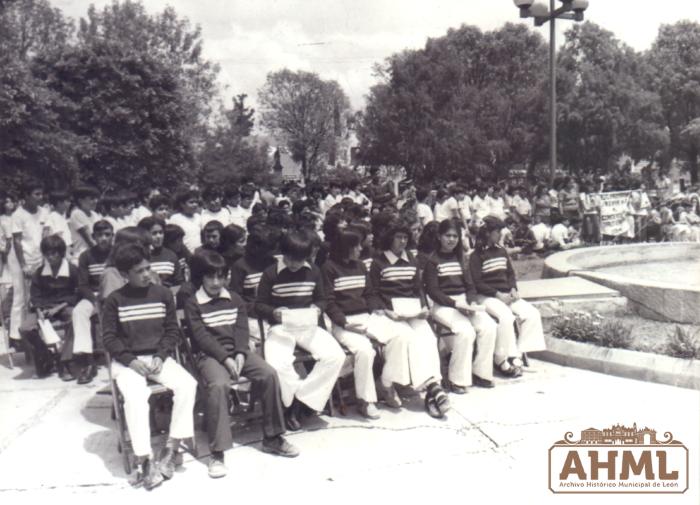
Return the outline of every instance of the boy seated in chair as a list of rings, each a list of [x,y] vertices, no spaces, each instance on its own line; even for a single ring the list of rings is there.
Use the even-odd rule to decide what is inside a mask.
[[[65,259],[67,245],[59,235],[50,235],[41,239],[40,248],[44,260],[42,265],[32,276],[30,291],[30,312],[20,326],[20,333],[34,359],[37,377],[42,378],[48,376],[52,371],[54,359],[44,339],[40,332],[40,321],[45,320],[54,326],[58,323],[63,324],[66,329],[58,370],[61,378],[66,381],[76,379],[70,368],[73,351],[70,323],[72,310],[77,302],[78,270]]]
[[[173,358],[179,335],[179,331],[173,297],[169,289],[163,286],[153,284],[147,251],[140,244],[131,243],[116,247],[113,257],[115,266],[127,280],[127,284],[112,292],[104,302],[103,315],[103,331],[104,345],[111,357],[111,373],[124,398],[124,409],[126,422],[139,468],[139,482],[147,489],[152,489],[173,476],[177,452],[182,440],[189,439],[194,436],[193,413],[197,385],[196,380],[181,366]],[[173,391],[173,406],[168,439],[157,466],[152,462],[149,417],[149,401],[150,391],[146,380],[158,382]]]
[[[208,465],[209,476],[213,478],[224,477],[227,471],[224,461],[224,451],[232,447],[232,440],[229,415],[229,404],[231,381],[243,376],[251,380],[253,393],[261,400],[263,413],[263,451],[287,457],[294,457],[299,454],[298,450],[284,439],[284,412],[281,400],[279,379],[274,369],[259,356],[250,350],[248,343],[249,339],[248,320],[245,303],[239,295],[224,288],[227,277],[227,267],[225,259],[215,251],[203,249],[196,252],[191,261],[192,282],[198,291],[185,303],[185,316],[192,335],[196,365],[206,385],[206,424],[212,457]]]

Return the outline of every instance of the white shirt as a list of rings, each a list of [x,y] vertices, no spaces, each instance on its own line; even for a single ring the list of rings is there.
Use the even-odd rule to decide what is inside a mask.
[[[528,216],[531,212],[531,206],[530,202],[527,198],[523,198],[519,195],[515,195],[512,200],[512,206],[516,209],[517,213],[523,216]]]
[[[40,206],[35,213],[28,212],[23,206],[19,206],[13,213],[11,219],[11,234],[22,233],[21,243],[25,264],[37,268],[42,261],[42,255],[40,249],[40,244],[44,234],[45,228],[48,233],[48,214],[46,210]]]
[[[202,228],[209,222],[213,220],[219,221],[224,227],[231,223],[231,214],[227,208],[222,208],[217,212],[213,212],[207,209],[203,209],[201,212],[201,224]]]
[[[48,225],[52,234],[58,235],[65,241],[67,248],[67,255],[70,250],[72,242],[72,235],[69,227],[67,218],[55,211],[51,211],[48,217]]]
[[[557,223],[559,224],[554,225],[551,231],[551,238],[552,242],[556,243],[562,246],[566,245],[568,243],[569,233],[567,226],[561,223]]]
[[[187,216],[181,213],[176,213],[169,218],[168,223],[177,225],[181,227],[185,234],[183,238],[183,242],[190,252],[194,253],[197,248],[201,246],[201,217],[198,213],[191,216]]]
[[[550,240],[551,234],[551,230],[549,226],[542,222],[531,226],[531,230],[536,240],[535,249],[542,249],[544,246],[546,241]]]
[[[89,248],[88,244],[79,232],[83,228],[89,236],[92,235],[92,230],[94,223],[102,219],[101,215],[92,210],[89,216],[81,209],[77,207],[72,211],[68,222],[72,237],[72,245],[71,256],[75,262],[82,253]]]
[[[427,204],[422,203],[418,202],[416,206],[416,212],[418,217],[420,221],[423,226],[428,223],[434,220],[433,212]]]
[[[465,196],[462,200],[458,201],[458,207],[461,217],[463,221],[467,221],[471,219],[471,211],[472,201],[469,196]]]
[[[472,209],[474,213],[477,218],[482,219],[488,215],[490,211],[490,206],[488,202],[488,196],[483,199],[477,195],[473,198],[472,203]]]
[[[450,197],[441,203],[436,203],[434,211],[435,219],[436,221],[441,222],[446,219],[449,219],[458,216],[458,203],[454,197]]]
[[[501,219],[505,219],[506,215],[505,210],[505,204],[503,198],[499,197],[491,197],[487,196],[486,198],[489,208],[489,214],[497,217]]]
[[[243,208],[239,206],[233,207],[227,207],[229,214],[229,223],[234,224],[246,229],[247,221],[252,214],[252,210]]]
[[[133,223],[133,226],[137,226],[141,219],[151,216],[152,212],[148,208],[143,205],[141,205],[133,209],[129,217],[130,222]]]

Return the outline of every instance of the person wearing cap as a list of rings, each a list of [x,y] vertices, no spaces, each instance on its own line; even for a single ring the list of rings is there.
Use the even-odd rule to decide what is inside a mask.
[[[485,306],[486,312],[498,321],[494,362],[500,372],[507,377],[519,377],[522,373],[523,353],[546,349],[541,318],[538,310],[529,303],[521,299],[518,292],[514,269],[505,249],[498,245],[502,228],[506,226],[502,220],[493,216],[486,216],[482,227],[477,234],[475,249],[469,259],[469,268],[473,282],[477,292],[477,302]],[[519,337],[516,338],[515,327],[516,319],[519,324]]]

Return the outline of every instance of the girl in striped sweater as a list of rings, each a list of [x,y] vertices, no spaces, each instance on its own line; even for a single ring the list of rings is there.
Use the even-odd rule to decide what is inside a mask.
[[[500,372],[509,377],[517,377],[522,375],[523,353],[545,349],[545,345],[541,319],[539,312],[535,307],[520,298],[512,265],[505,249],[498,245],[502,229],[505,225],[502,220],[488,215],[484,220],[484,224],[477,234],[476,248],[469,258],[470,273],[478,294],[477,301],[485,306],[487,312],[496,319],[498,323],[494,361]],[[515,329],[516,317],[519,324],[519,338],[516,339]]]
[[[436,249],[427,259],[423,277],[427,294],[432,302],[431,314],[435,321],[449,328],[453,334],[443,338],[451,352],[448,375],[451,392],[460,394],[467,393],[466,386],[493,387],[493,357],[497,325],[484,310],[483,306],[474,305],[476,294],[474,287],[468,280],[468,272],[465,262],[465,255],[461,240],[461,227],[457,220],[447,219],[438,224]],[[477,343],[476,356],[473,355],[475,339]]]
[[[390,222],[382,233],[379,246],[383,252],[375,257],[370,270],[370,288],[369,305],[374,314],[387,316],[398,326],[406,344],[404,351],[405,360],[400,364],[400,369],[395,371],[395,382],[402,385],[411,385],[417,390],[426,390],[426,409],[430,415],[442,418],[449,408],[449,399],[440,386],[441,378],[439,357],[436,337],[427,321],[428,309],[423,306],[420,277],[416,260],[405,250],[411,233],[409,227],[399,222]],[[401,406],[401,402],[393,386],[381,381],[381,390],[389,405]],[[418,309],[413,313],[409,313],[411,307]]]

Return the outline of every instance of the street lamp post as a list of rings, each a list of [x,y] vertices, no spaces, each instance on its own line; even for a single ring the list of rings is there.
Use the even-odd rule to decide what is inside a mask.
[[[584,20],[584,12],[588,6],[588,0],[558,0],[563,4],[555,10],[555,0],[549,0],[550,6],[540,2],[535,3],[534,0],[514,0],[515,5],[520,9],[520,18],[534,18],[534,26],[541,26],[550,21],[549,62],[550,86],[550,184],[553,184],[557,165],[557,131],[556,76],[555,19],[566,19],[579,22]]]

